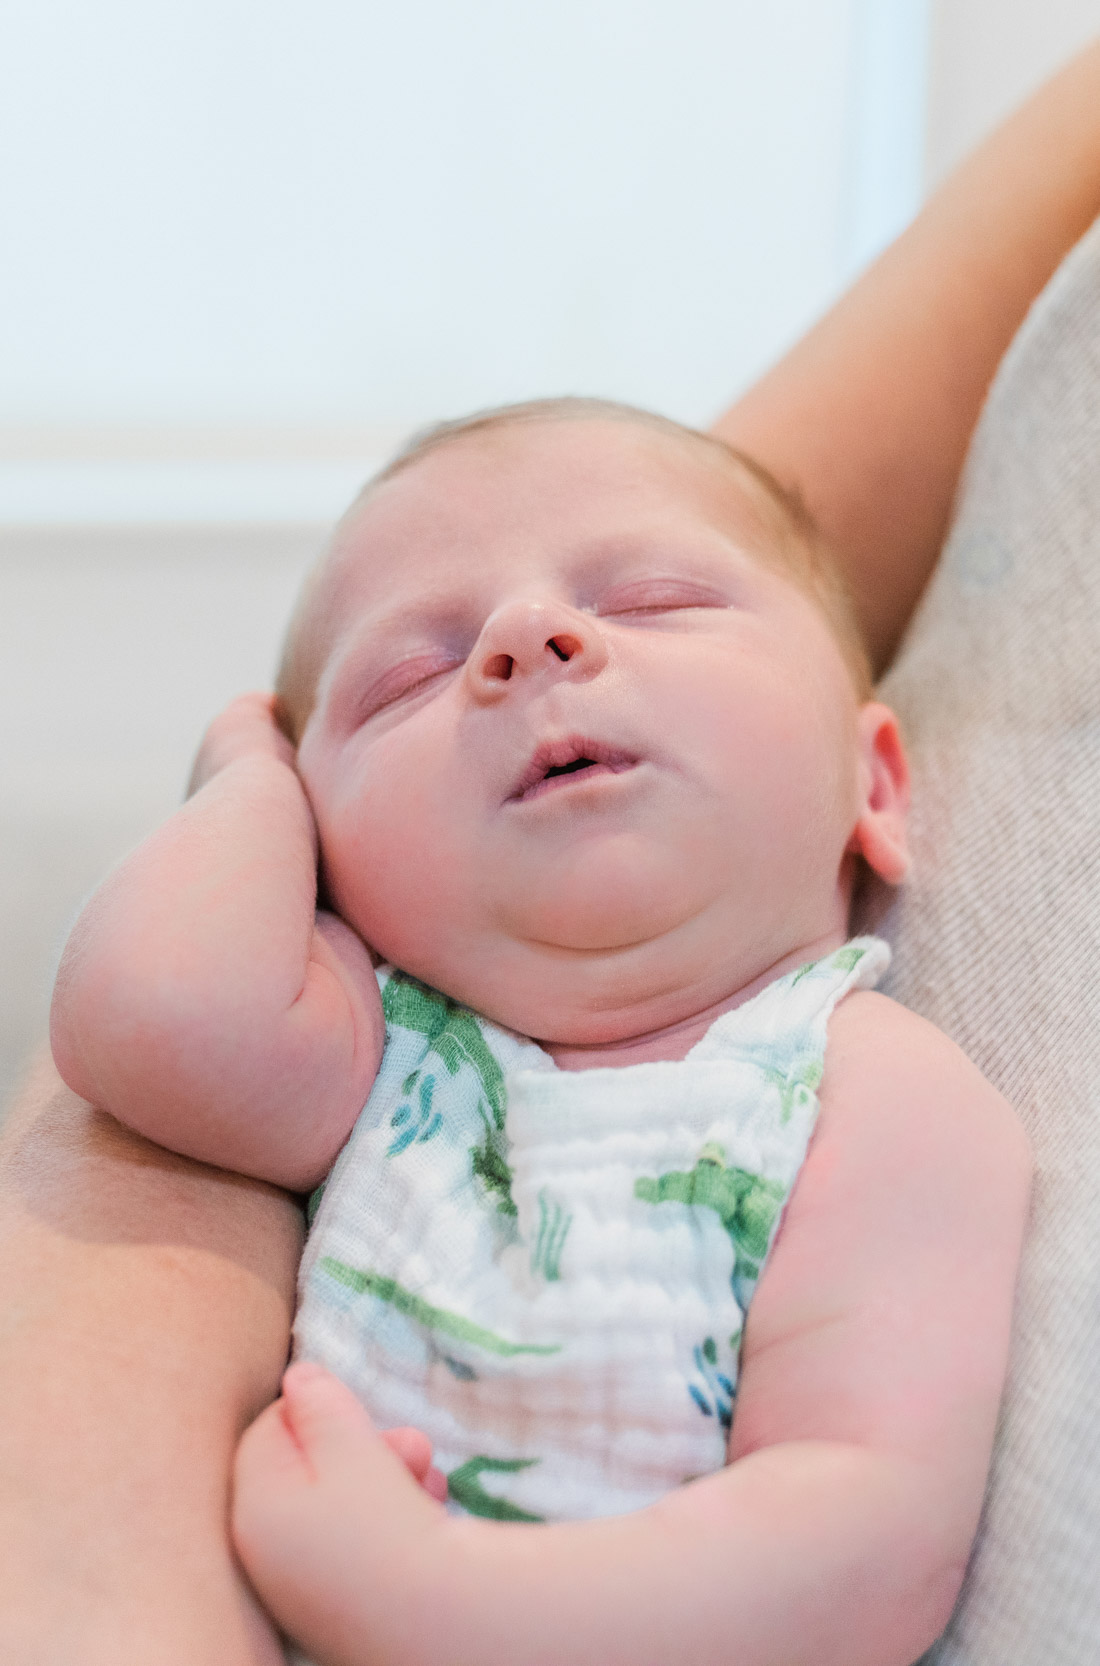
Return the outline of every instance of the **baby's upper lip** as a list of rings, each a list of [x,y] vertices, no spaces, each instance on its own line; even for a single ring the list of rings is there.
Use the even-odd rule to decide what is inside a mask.
[[[617,774],[632,767],[639,762],[638,755],[621,747],[580,735],[572,735],[544,740],[536,748],[529,762],[508,796],[508,802],[520,801],[529,795],[550,775],[569,771],[570,767],[585,762],[604,766]]]

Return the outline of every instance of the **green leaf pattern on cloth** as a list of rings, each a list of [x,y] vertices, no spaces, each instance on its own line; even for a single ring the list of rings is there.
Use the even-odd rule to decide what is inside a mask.
[[[642,1201],[654,1204],[675,1202],[713,1210],[730,1239],[734,1253],[733,1281],[736,1289],[756,1280],[770,1240],[771,1233],[786,1196],[785,1186],[736,1167],[726,1167],[723,1147],[707,1144],[691,1171],[672,1171],[657,1177],[639,1177],[634,1184],[634,1195]]]
[[[518,1459],[506,1460],[478,1455],[451,1471],[447,1477],[449,1498],[473,1515],[500,1521],[543,1522],[544,1517],[521,1509],[503,1497],[488,1493],[481,1484],[481,1474],[486,1473],[515,1473],[531,1467],[540,1460],[534,1459]]]
[[[452,1077],[466,1064],[472,1069],[480,1087],[478,1110],[484,1126],[484,1138],[470,1150],[472,1169],[502,1214],[516,1216],[504,1136],[506,1099],[503,1071],[486,1041],[476,1014],[399,972],[392,973],[381,994],[386,1026],[401,1027],[423,1036],[430,1046],[430,1056],[437,1058]],[[414,1142],[422,1143],[434,1137],[442,1127],[442,1116],[433,1106],[435,1079],[423,1066],[409,1074],[402,1086],[407,1097],[394,1113],[391,1123],[395,1135],[386,1155],[396,1157]],[[414,1092],[420,1104],[414,1106]]]
[[[538,1193],[539,1223],[535,1240],[531,1247],[530,1264],[533,1273],[539,1274],[549,1282],[560,1280],[560,1260],[566,1237],[572,1221],[572,1215],[565,1211],[561,1203],[552,1198],[545,1187]]]
[[[785,1071],[762,1063],[758,1066],[766,1077],[779,1090],[781,1123],[786,1125],[795,1109],[807,1105],[819,1087],[823,1071],[822,1062],[814,1056],[797,1060]]]
[[[320,1264],[323,1271],[358,1293],[370,1293],[430,1330],[476,1346],[501,1357],[514,1357],[520,1355],[551,1355],[561,1352],[561,1344],[527,1344],[513,1342],[455,1312],[431,1304],[393,1279],[373,1271],[353,1268],[331,1257],[325,1257]]]
[[[693,1349],[693,1359],[696,1369],[696,1378],[688,1380],[688,1391],[693,1401],[704,1416],[715,1417],[727,1434],[731,1426],[733,1405],[736,1395],[736,1388],[733,1376],[736,1370],[736,1346],[741,1338],[739,1332],[730,1340],[733,1346],[732,1369],[721,1360],[718,1346],[713,1336],[709,1335]]]
[[[791,976],[792,989],[805,978],[814,975],[823,975],[833,971],[844,973],[854,970],[866,953],[866,949],[858,944],[849,943],[836,950],[829,956],[806,963]]]

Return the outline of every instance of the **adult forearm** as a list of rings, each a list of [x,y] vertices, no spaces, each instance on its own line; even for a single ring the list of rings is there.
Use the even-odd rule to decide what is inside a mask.
[[[1100,210],[1100,45],[1092,46],[983,143],[930,200],[914,223],[789,354],[718,421],[716,430],[799,488],[846,567],[877,661],[888,660],[939,552],[966,448],[992,375],[1030,303]]]
[[[257,1409],[275,1394],[286,1351],[300,1233],[299,1211],[289,1198],[262,1186],[172,1157],[82,1104],[44,1064],[6,1126],[0,1163],[0,1658],[29,1666],[268,1666],[282,1659],[275,1637],[235,1566],[226,1537],[228,1471],[237,1434]]]

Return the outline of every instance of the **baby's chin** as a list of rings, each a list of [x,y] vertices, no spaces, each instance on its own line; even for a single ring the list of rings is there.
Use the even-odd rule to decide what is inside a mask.
[[[438,906],[403,911],[372,900],[372,918],[354,921],[361,935],[386,959],[440,991],[513,1028],[521,1028],[514,1017],[502,1017],[502,1008],[525,1013],[524,1033],[530,1033],[549,1002],[556,1008],[574,987],[584,991],[581,1004],[617,1005],[620,993],[632,1000],[640,972],[643,998],[648,998],[650,985],[668,989],[682,982],[677,945],[714,908],[713,888],[700,883],[699,864],[578,862],[559,884],[547,884],[545,875],[501,884],[478,905],[449,911],[444,896],[427,899]],[[706,946],[713,962],[713,943]]]
[[[640,942],[599,946],[491,939],[453,955],[400,953],[388,956],[404,970],[491,1021],[537,1041],[549,1049],[595,1047],[629,1042],[690,1020],[716,1004],[735,998],[739,988],[757,973],[759,956],[716,955],[714,945],[691,941],[693,933],[659,933]]]
[[[362,933],[392,964],[494,1022],[553,1047],[587,1047],[626,1042],[687,1021],[718,1006],[735,1002],[740,992],[797,949],[843,927],[840,896],[805,898],[780,913],[767,905],[763,886],[707,886],[701,863],[690,872],[661,885],[617,887],[519,900],[513,891],[506,905],[445,922],[435,912],[430,926],[395,910]]]
[[[482,919],[489,930],[516,946],[517,954],[529,954],[552,965],[591,962],[599,971],[621,959],[629,964],[651,956],[660,982],[659,963],[709,920],[736,908],[737,888],[726,869],[725,854],[632,838],[592,840],[578,850],[566,852],[543,873],[522,875],[527,882],[501,885]]]

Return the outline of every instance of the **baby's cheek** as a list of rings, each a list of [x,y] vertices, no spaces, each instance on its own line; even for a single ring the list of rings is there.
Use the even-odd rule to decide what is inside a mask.
[[[372,804],[370,816],[356,817],[325,844],[326,868],[333,899],[341,915],[386,959],[411,971],[434,957],[440,944],[460,930],[468,908],[471,878],[453,823],[443,807],[421,806],[412,814],[408,802],[396,794],[387,805]]]

